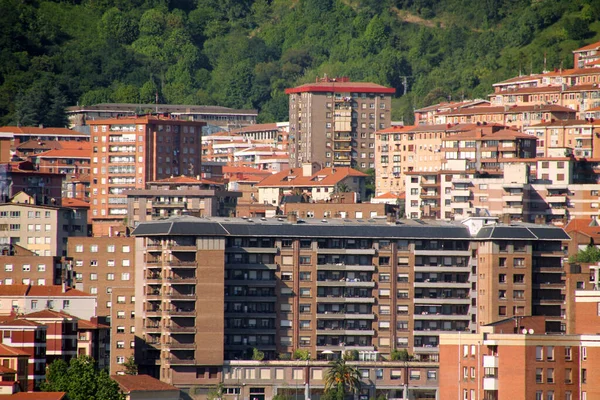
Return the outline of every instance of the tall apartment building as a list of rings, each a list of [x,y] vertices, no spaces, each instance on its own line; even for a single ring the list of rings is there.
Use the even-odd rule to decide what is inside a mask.
[[[116,374],[124,370],[123,364],[133,353],[135,345],[135,265],[134,238],[122,236],[105,236],[99,237],[71,238],[68,243],[68,253],[72,258],[76,288],[91,295],[96,299],[97,307],[96,314],[99,323],[110,325],[110,360],[108,364],[111,374]]]
[[[86,121],[91,130],[92,149],[91,170],[91,207],[94,235],[106,235],[111,228],[122,224],[127,214],[127,200],[125,192],[132,189],[144,189],[147,182],[155,181],[175,175],[198,176],[201,172],[201,130],[206,123],[180,120],[169,117],[144,116],[146,117]]]
[[[363,359],[388,357],[393,349],[406,349],[418,362],[438,362],[438,337],[441,332],[474,332],[479,325],[478,280],[478,261],[492,256],[482,252],[501,241],[512,249],[516,242],[536,255],[522,260],[527,269],[533,271],[527,281],[538,283],[536,275],[546,272],[541,265],[532,266],[538,255],[555,256],[554,247],[568,238],[561,229],[548,226],[498,226],[501,238],[485,229],[471,231],[461,224],[436,221],[399,221],[395,223],[372,219],[350,220],[259,221],[217,218],[203,219],[186,217],[140,224],[133,233],[136,238],[136,264],[144,267],[136,270],[136,316],[136,331],[144,346],[136,346],[136,358],[142,370],[181,387],[205,383],[206,373],[215,379],[228,360],[249,359],[254,348],[264,352],[267,360],[290,355],[297,349],[307,349],[313,358],[324,359],[329,352],[339,357],[343,352],[356,350]],[[537,307],[541,296],[532,290],[522,293],[522,303],[542,316],[556,311]],[[501,299],[483,308],[498,309]]]
[[[536,137],[537,143],[536,157],[550,157],[552,153],[556,154],[556,149],[561,148],[565,149],[564,153],[560,156],[567,156],[571,154],[579,158],[600,158],[600,122],[596,122],[592,120],[577,120],[571,119],[567,120],[553,120],[523,128],[523,132]]]
[[[39,388],[40,383],[45,380],[46,358],[46,348],[47,326],[33,321],[22,319],[16,319],[12,315],[0,321],[1,343],[0,347],[10,352],[25,356],[25,379],[19,379],[21,382],[21,390],[26,391],[32,391]],[[4,354],[0,353],[0,358],[3,358]]]
[[[285,90],[289,97],[289,119],[290,123],[289,140],[290,168],[299,167],[304,163],[317,162],[322,168],[336,166],[349,166],[355,168],[366,169],[375,167],[375,131],[388,128],[391,124],[391,96],[396,90],[372,83],[351,82],[346,78],[331,79],[325,78],[312,83]]]

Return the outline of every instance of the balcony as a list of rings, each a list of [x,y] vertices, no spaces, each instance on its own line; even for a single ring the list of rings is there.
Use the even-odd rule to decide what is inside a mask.
[[[196,299],[196,294],[194,293],[184,293],[172,292],[167,294],[167,296],[171,299],[186,300],[190,300],[195,301]]]
[[[189,245],[172,243],[168,245],[168,249],[172,251],[182,252],[185,251],[197,251],[197,247],[194,243],[194,245]]]
[[[160,316],[161,312],[162,314],[162,309],[160,308],[146,309],[146,315],[149,316]]]
[[[354,281],[348,280],[341,280],[337,281],[333,280],[328,280],[322,281],[317,281],[317,286],[326,287],[350,287],[367,288],[371,288],[375,287],[375,282],[369,281],[362,281],[352,280]]]
[[[272,247],[230,247],[226,248],[226,252],[231,253],[236,253],[259,254],[278,254],[280,249],[274,246]]]
[[[422,188],[423,187],[434,187],[438,186],[438,182],[434,180],[421,180],[420,184]]]
[[[371,272],[375,271],[375,265],[347,265],[343,263],[337,263],[335,264],[317,264],[317,270],[322,271],[352,271],[367,272]]]
[[[150,290],[146,292],[146,296],[147,300],[160,300],[162,295],[160,290]]]
[[[317,319],[326,320],[343,320],[348,319],[355,320],[366,319],[371,320],[375,319],[375,314],[365,314],[347,313],[339,312],[341,313],[331,312],[325,312],[323,313],[317,313],[316,316]]]
[[[502,211],[505,214],[517,214],[522,215],[523,213],[523,207],[521,204],[520,206],[516,206],[508,207],[503,208]]]
[[[413,317],[416,320],[453,320],[451,321],[459,320],[463,320],[468,321],[472,318],[470,314],[452,314],[430,313],[415,313]]]
[[[193,317],[196,315],[196,311],[193,309],[188,309],[174,308],[167,311],[169,315],[176,316],[184,317],[187,316]]]
[[[174,333],[192,333],[192,334],[196,332],[196,327],[194,326],[182,326],[172,325],[168,327],[167,326],[167,330]]]
[[[317,335],[333,335],[356,336],[374,336],[375,333],[374,330],[368,329],[317,329]]]
[[[472,203],[467,201],[468,202],[452,202],[451,204],[451,208],[454,209],[468,209],[472,208]]]
[[[522,202],[523,200],[523,194],[521,193],[519,194],[506,194],[502,196],[502,201],[505,202]]]
[[[416,305],[434,305],[455,304],[469,304],[471,300],[467,297],[462,298],[458,297],[447,297],[445,298],[414,298],[413,302]]]
[[[195,261],[191,261],[171,260],[167,260],[169,261],[165,261],[165,264],[172,267],[181,268],[196,268],[197,266],[197,262]]]
[[[452,198],[453,197],[467,197],[467,198],[471,196],[471,194],[470,190],[466,189],[453,189],[450,194]]]
[[[266,279],[262,280],[258,279],[233,279],[229,280],[226,280],[226,286],[241,286],[264,287],[272,287],[276,286],[277,281],[274,279]]]
[[[171,342],[167,342],[166,345],[170,350],[176,350],[180,349],[184,350],[189,349],[195,349],[195,344],[194,342],[188,343],[183,343],[172,341]]]
[[[167,278],[167,282],[173,284],[192,284],[196,285],[197,281],[196,277],[190,276],[191,277],[174,276],[173,277],[169,277]]]
[[[483,389],[486,390],[492,391],[496,391],[499,389],[498,378],[492,377],[484,377],[483,382]]]
[[[328,296],[326,297],[317,297],[317,303],[352,303],[371,304],[375,303],[375,297],[343,297],[339,296],[339,297]]]
[[[195,365],[196,363],[195,359],[182,359],[174,357],[170,357],[166,360],[172,365]]]
[[[564,208],[550,208],[546,210],[546,214],[549,215],[565,216],[567,211],[566,207]]]
[[[278,266],[277,264],[266,264],[262,263],[258,264],[240,263],[227,263],[224,268],[231,269],[239,269],[246,270],[244,269],[261,270],[277,270]]]
[[[554,204],[554,203],[561,204],[566,203],[567,201],[566,195],[554,195],[548,194],[546,198],[546,202]]]
[[[423,281],[421,282],[414,282],[414,287],[417,288],[457,288],[461,289],[468,288],[472,287],[470,282],[447,282],[441,281],[431,282]]]
[[[161,332],[161,328],[159,324],[146,324],[144,327],[145,331],[149,333],[153,332],[158,333],[160,333]]]
[[[318,248],[317,251],[318,254],[340,254],[363,255],[376,255],[376,249],[372,248],[355,249],[343,248]]]
[[[317,352],[320,352],[328,350],[336,352],[341,352],[357,350],[358,351],[373,351],[375,350],[374,346],[366,345],[337,345],[329,344],[331,345],[325,344],[321,345],[317,344],[316,348]]]
[[[499,366],[499,361],[498,356],[493,356],[487,355],[483,357],[483,367],[486,368],[498,368]]]
[[[163,201],[152,201],[152,207],[169,208],[187,208],[187,202],[183,202]]]

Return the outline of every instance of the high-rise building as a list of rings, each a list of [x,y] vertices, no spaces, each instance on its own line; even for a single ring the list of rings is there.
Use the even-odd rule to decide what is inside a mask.
[[[506,259],[519,260],[516,266],[505,267],[515,285],[514,302],[535,314],[560,318],[561,263],[555,264],[567,236],[561,228],[523,224],[484,226],[489,220],[470,221],[468,226],[450,222],[376,219],[341,220],[295,220],[291,215],[289,221],[183,217],[140,224],[133,233],[136,238],[136,333],[142,345],[136,347],[136,360],[142,370],[181,387],[205,383],[202,379],[224,373],[230,360],[250,359],[254,349],[263,352],[267,360],[290,357],[298,350],[308,351],[313,359],[323,360],[350,352],[360,360],[388,360],[394,350],[407,350],[414,360],[434,366],[438,359],[439,334],[443,332],[476,332],[480,320],[489,322],[488,310],[499,310],[505,300],[491,295],[480,309],[478,265],[482,258],[495,260],[506,253]],[[482,289],[491,294],[494,288],[491,284]],[[489,279],[500,279],[489,270]],[[548,263],[542,264],[539,257],[547,257]]]
[[[91,209],[94,235],[106,235],[114,225],[121,225],[127,214],[127,200],[125,191],[132,189],[144,189],[147,182],[184,174],[195,177],[201,173],[201,133],[204,122],[178,120],[170,117],[146,116],[137,118],[123,118],[87,121],[91,129],[92,150],[91,167]]]
[[[319,163],[321,168],[337,166],[350,166],[354,168],[366,169],[375,167],[375,131],[391,127],[391,96],[396,90],[373,83],[351,82],[345,77],[336,79],[325,78],[312,83],[285,90],[289,97],[289,119],[290,123],[289,140],[290,167],[299,167],[304,163]]]

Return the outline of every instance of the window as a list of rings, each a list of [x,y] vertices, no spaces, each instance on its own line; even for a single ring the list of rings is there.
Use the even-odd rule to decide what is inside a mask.
[[[310,288],[301,288],[300,287],[299,292],[300,297],[311,297],[311,292]]]
[[[115,277],[114,273],[108,273],[107,276],[107,280],[112,281],[116,278]]]
[[[311,279],[311,272],[300,272],[299,275],[299,279],[302,281],[310,281]]]
[[[115,251],[115,245],[108,245],[107,248],[107,252],[110,253],[114,253]]]
[[[91,281],[95,281],[99,278],[97,278],[97,273],[90,273],[90,279]]]
[[[525,292],[522,290],[514,290],[513,293],[513,299],[524,299],[525,296],[524,295]]]
[[[94,253],[98,252],[98,245],[90,245],[90,252]]]
[[[572,361],[572,354],[571,347],[565,347],[565,360],[568,361]]]
[[[536,383],[543,383],[543,369],[541,368],[537,368],[536,371]]]
[[[31,266],[28,264],[24,264],[22,267],[23,272],[30,272],[31,270]]]
[[[524,267],[525,265],[525,259],[523,258],[514,258],[513,262],[513,266],[516,267]]]
[[[124,341],[117,341],[116,344],[116,348],[119,349],[123,349],[125,348]]]
[[[126,296],[118,296],[117,299],[117,304],[125,304],[126,300]]]
[[[125,317],[125,311],[117,311],[117,318],[120,319],[124,319]]]
[[[122,246],[122,252],[125,253],[129,253],[130,251],[130,246],[126,245]]]
[[[130,280],[130,273],[126,272],[128,273],[122,273],[121,275],[121,279],[122,281],[126,281]]]
[[[117,356],[116,359],[117,364],[124,364],[125,361],[125,357],[123,356]]]
[[[116,330],[118,334],[124,334],[125,332],[125,327],[123,326],[117,326],[117,330]]]
[[[554,383],[554,368],[549,368],[545,371],[547,372],[547,376],[546,379],[547,383]]]
[[[5,271],[8,272],[12,272],[13,270],[13,265],[11,264],[5,264]]]
[[[542,361],[543,359],[543,346],[536,346],[536,360],[538,361]]]
[[[546,349],[546,359],[549,361],[553,361],[554,359],[554,347],[552,346],[547,346]]]

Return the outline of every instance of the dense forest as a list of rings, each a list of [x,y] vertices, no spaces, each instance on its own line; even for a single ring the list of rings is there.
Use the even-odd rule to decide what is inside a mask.
[[[154,103],[157,95],[160,103],[211,105],[259,109],[259,121],[287,120],[287,96],[283,93],[286,87],[313,81],[320,75],[343,76],[392,86],[398,90],[394,102],[394,119],[410,122],[414,108],[449,99],[486,97],[493,83],[508,77],[549,69],[573,67],[571,51],[600,37],[600,0],[209,0],[0,0],[0,124],[65,126],[64,106],[105,102]]]

